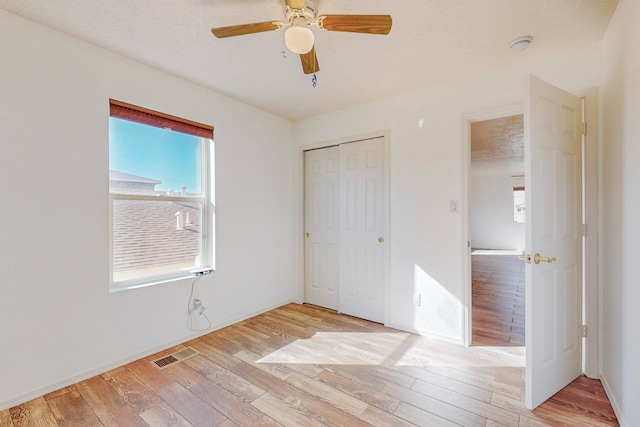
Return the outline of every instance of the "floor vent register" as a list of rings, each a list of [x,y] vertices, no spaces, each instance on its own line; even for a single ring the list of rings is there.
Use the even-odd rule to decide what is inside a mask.
[[[191,347],[187,347],[181,350],[153,361],[152,362],[153,365],[160,369],[164,369],[176,363],[181,362],[189,358],[199,354],[199,352]]]

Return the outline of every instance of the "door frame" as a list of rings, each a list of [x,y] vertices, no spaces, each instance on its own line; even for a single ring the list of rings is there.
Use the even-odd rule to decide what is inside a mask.
[[[600,297],[601,293],[599,259],[600,246],[598,237],[600,228],[599,211],[600,184],[599,180],[601,164],[599,153],[600,149],[598,123],[598,89],[594,88],[574,93],[586,100],[585,119],[588,125],[587,134],[584,139],[582,160],[583,164],[583,220],[587,227],[587,234],[583,241],[583,325],[587,325],[588,331],[587,337],[583,339],[583,373],[589,377],[599,378],[599,362],[600,358],[599,335],[601,320]],[[472,346],[472,298],[470,234],[471,227],[470,196],[469,187],[471,160],[471,123],[521,114],[525,111],[522,103],[491,109],[483,110],[463,115],[462,120],[462,193],[463,206],[461,218],[462,226],[462,293],[463,304],[462,317],[464,346]]]
[[[462,225],[462,274],[463,286],[462,298],[463,308],[462,312],[463,338],[464,345],[468,347],[472,345],[472,293],[471,242],[471,226],[470,189],[471,147],[471,123],[507,117],[525,113],[523,104],[518,104],[466,114],[462,118],[463,135],[462,158],[462,199],[464,208],[461,215]]]
[[[384,162],[384,186],[385,192],[384,219],[385,237],[387,247],[385,252],[384,271],[384,325],[388,325],[390,317],[390,303],[391,299],[390,278],[391,231],[390,226],[391,203],[390,194],[390,130],[382,130],[375,132],[298,146],[294,146],[294,210],[295,214],[293,228],[294,237],[293,242],[294,280],[295,294],[294,302],[304,304],[304,275],[305,271],[304,236],[304,178],[305,173],[304,166],[304,152],[315,149],[319,149],[368,139],[383,138]]]

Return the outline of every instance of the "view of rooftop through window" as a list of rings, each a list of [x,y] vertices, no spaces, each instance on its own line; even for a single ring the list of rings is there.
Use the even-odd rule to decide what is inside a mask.
[[[524,187],[513,187],[513,204],[514,212],[513,210],[514,218],[514,223],[525,223],[526,215],[525,195],[525,191]]]
[[[109,117],[109,155],[111,207],[112,283],[135,285],[183,275],[188,271],[208,265],[206,256],[204,227],[206,227],[205,208],[208,202],[207,187],[204,182],[203,157],[209,150],[210,139],[204,138],[114,117]]]

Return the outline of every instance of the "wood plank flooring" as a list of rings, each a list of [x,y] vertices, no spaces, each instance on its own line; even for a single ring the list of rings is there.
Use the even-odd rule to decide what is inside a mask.
[[[607,426],[618,425],[599,381],[580,378],[533,412],[525,409],[523,402],[524,350],[520,347],[464,347],[387,328],[380,325],[313,306],[290,304],[60,390],[0,412],[0,427],[47,426],[352,426]],[[160,370],[150,362],[187,346],[196,349],[200,354]]]
[[[520,260],[517,255],[499,255],[491,251],[473,251],[472,260],[472,345],[525,346],[525,304],[524,261]]]

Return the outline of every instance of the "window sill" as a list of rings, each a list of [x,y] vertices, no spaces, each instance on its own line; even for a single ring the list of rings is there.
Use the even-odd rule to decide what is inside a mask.
[[[201,276],[203,274],[195,274],[191,272],[185,272],[184,274],[168,277],[161,277],[151,278],[144,280],[131,281],[125,282],[111,283],[109,289],[109,293],[115,293],[123,291],[142,288],[157,285],[190,279],[194,279]],[[211,269],[209,273],[213,273],[215,270]]]

